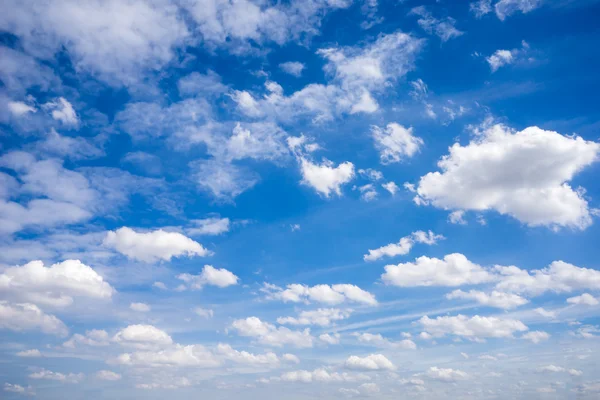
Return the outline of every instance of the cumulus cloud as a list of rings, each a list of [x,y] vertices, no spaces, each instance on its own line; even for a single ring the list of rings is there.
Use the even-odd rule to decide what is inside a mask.
[[[239,279],[235,274],[223,268],[217,269],[210,265],[205,265],[201,273],[197,275],[194,275],[186,273],[178,275],[177,278],[184,282],[182,289],[189,288],[195,290],[200,289],[207,285],[222,288],[238,284]]]
[[[345,367],[349,369],[358,370],[370,371],[375,370],[393,370],[396,368],[393,363],[389,360],[382,354],[372,354],[365,357],[353,356],[348,357],[344,364]]]
[[[217,347],[217,352],[224,356],[226,358],[239,364],[258,365],[265,365],[274,366],[278,365],[280,361],[279,358],[275,353],[271,352],[256,355],[245,351],[240,351],[233,349],[230,345],[219,343]]]
[[[428,378],[445,382],[452,382],[469,379],[469,376],[466,372],[449,368],[440,368],[435,366],[429,368],[426,372],[420,375],[428,377]]]
[[[395,182],[391,181],[381,185],[386,190],[393,196],[398,192],[400,188],[397,186]]]
[[[35,395],[35,390],[30,386],[25,387],[17,384],[13,384],[6,382],[5,384],[4,382],[3,390],[7,392],[18,393],[16,394],[36,396]]]
[[[418,23],[421,28],[427,33],[436,35],[444,42],[462,35],[465,33],[455,28],[456,20],[451,17],[446,17],[442,19],[435,18],[429,10],[424,6],[413,7],[410,14],[419,16]]]
[[[424,256],[418,258],[413,262],[401,263],[397,265],[389,265],[385,266],[385,273],[380,277],[385,284],[403,287],[424,286],[458,286],[468,284],[476,284],[488,282],[494,279],[493,275],[481,266],[471,262],[463,255],[459,253],[445,255],[444,259],[431,258]]]
[[[375,146],[380,154],[380,160],[382,164],[387,164],[396,163],[413,156],[420,150],[424,143],[422,139],[413,135],[413,127],[406,128],[398,123],[390,123],[384,128],[373,126],[371,128],[371,133],[375,142]]]
[[[163,346],[173,344],[172,338],[165,332],[151,325],[135,324],[137,325],[130,325],[117,332],[113,338],[114,341],[125,346],[130,346],[142,349],[151,348],[157,346]]]
[[[353,310],[349,309],[341,310],[343,309],[327,308],[329,309],[320,308],[319,309],[307,311],[301,311],[297,317],[280,317],[276,320],[279,324],[298,325],[309,325],[328,326],[336,322],[348,318],[351,314]]]
[[[29,331],[41,331],[47,334],[51,334],[59,336],[66,336],[68,333],[68,329],[63,322],[53,315],[44,313],[40,308],[33,304],[25,303],[12,304],[5,301],[0,301],[0,329],[6,329],[18,332]]]
[[[144,233],[145,232],[137,232],[130,228],[126,227],[122,227],[115,231],[109,231],[106,236],[103,243],[105,246],[113,248],[122,254],[130,258],[150,263],[162,260],[170,261],[172,257],[187,256],[207,256],[211,253],[199,243],[177,232],[168,232],[161,229]]]
[[[446,299],[464,299],[473,300],[482,305],[504,309],[512,309],[528,303],[528,300],[516,294],[499,292],[494,290],[490,294],[481,291],[471,290],[468,293],[461,290],[456,290],[446,295]]]
[[[422,231],[417,231],[400,239],[399,243],[392,243],[373,250],[369,249],[369,254],[365,254],[362,258],[366,261],[375,261],[384,257],[393,257],[399,255],[404,255],[408,254],[414,245],[414,244],[419,243],[430,245],[436,244],[437,240],[442,240],[445,238],[441,235],[437,235],[430,231],[426,232]]]
[[[79,123],[78,117],[71,103],[63,97],[60,97],[54,101],[49,102],[42,105],[43,109],[50,111],[52,118],[61,122],[63,125],[76,127]]]
[[[300,163],[302,178],[302,183],[315,189],[321,195],[328,198],[333,194],[342,196],[341,187],[352,180],[355,176],[354,165],[350,162],[343,162],[337,166],[331,161],[324,159],[322,163],[318,164],[304,158],[300,158]]]
[[[191,222],[193,226],[192,228],[189,228],[185,231],[190,235],[219,235],[228,232],[230,228],[230,222],[229,218],[225,218],[211,217],[211,218],[192,220]]]
[[[53,380],[68,383],[79,383],[86,376],[82,373],[70,373],[66,374],[58,372],[54,372],[43,368],[39,370],[30,374],[28,378],[34,379]]]
[[[508,17],[518,12],[525,14],[530,12],[534,10],[542,5],[543,0],[500,0],[494,5],[495,12],[498,18],[503,21]]]
[[[346,372],[342,373],[329,371],[323,368],[319,368],[312,371],[302,370],[286,372],[279,378],[285,382],[299,382],[303,383],[320,382],[326,383],[337,382],[351,382],[368,379],[367,377],[360,375],[347,374]]]
[[[305,69],[305,65],[303,63],[295,61],[288,61],[290,62],[286,62],[279,64],[279,67],[286,73],[296,77],[300,77],[301,76],[304,69]]]
[[[374,295],[354,285],[348,284],[339,284],[329,285],[323,284],[310,287],[306,285],[296,284],[287,285],[286,290],[275,285],[265,284],[261,290],[262,292],[266,293],[268,299],[275,299],[294,303],[315,301],[315,302],[333,305],[340,304],[347,301],[360,303],[370,305],[376,305],[377,301]]]
[[[17,356],[22,357],[31,357],[35,358],[40,357],[42,356],[41,352],[37,349],[31,349],[22,351],[16,353]]]
[[[80,334],[75,334],[67,341],[63,343],[63,346],[67,348],[74,348],[78,345],[83,345],[96,347],[101,346],[108,346],[110,343],[109,334],[104,330],[93,329],[86,331],[84,335]]]
[[[109,362],[112,364],[130,366],[161,368],[172,367],[186,367],[209,368],[218,367],[221,363],[212,352],[208,351],[204,346],[198,344],[183,346],[185,345],[175,344],[159,350],[138,351],[131,353],[124,353]]]
[[[550,334],[546,332],[542,331],[530,331],[532,332],[528,332],[521,336],[522,339],[528,340],[535,344],[537,344],[550,338]]]
[[[494,317],[484,317],[477,315],[470,317],[461,315],[455,316],[442,316],[432,319],[427,316],[422,317],[419,322],[428,333],[440,337],[449,334],[471,338],[500,338],[513,337],[513,333],[527,331],[528,327],[519,320]]]
[[[97,379],[108,381],[116,381],[121,379],[122,378],[121,374],[119,374],[115,372],[107,370],[99,370],[95,375]]]
[[[486,58],[492,72],[496,72],[500,68],[507,65],[522,61],[527,54],[529,50],[529,45],[526,41],[522,41],[522,47],[509,50],[500,49],[495,51],[492,55]]]
[[[579,296],[571,297],[566,300],[568,304],[581,305],[594,306],[600,304],[600,302],[594,297],[588,293],[583,293],[583,294]]]
[[[284,327],[278,327],[263,321],[256,317],[247,317],[249,318],[235,320],[231,326],[240,336],[253,337],[263,344],[273,346],[280,347],[284,345],[292,345],[299,348],[307,348],[313,346],[313,338],[308,327],[302,331],[294,331]]]
[[[592,223],[591,212],[581,190],[573,190],[568,183],[579,172],[597,160],[600,144],[577,137],[564,136],[556,132],[543,130],[537,127],[532,127],[516,132],[502,125],[494,125],[483,129],[466,147],[456,143],[449,149],[449,153],[438,162],[441,172],[431,172],[420,178],[417,190],[419,204],[428,203],[440,208],[482,211],[493,210],[513,217],[530,226],[570,227],[584,230]]]
[[[137,312],[149,312],[151,309],[152,308],[148,305],[144,303],[136,302],[132,302],[130,305],[130,309]]]
[[[412,340],[408,339],[404,339],[400,341],[392,341],[384,337],[380,334],[362,333],[357,333],[353,336],[357,337],[358,341],[364,344],[370,345],[378,347],[387,348],[407,349],[412,350],[416,349],[416,344]]]
[[[327,344],[331,345],[335,345],[340,343],[341,334],[337,333],[331,334],[325,333],[320,335],[319,336],[319,340]]]
[[[68,260],[46,267],[42,261],[33,261],[25,265],[7,268],[0,276],[0,290],[6,293],[11,297],[22,300],[53,307],[64,307],[73,303],[73,297],[84,297],[96,299],[110,299],[115,291],[95,270],[77,260]]]

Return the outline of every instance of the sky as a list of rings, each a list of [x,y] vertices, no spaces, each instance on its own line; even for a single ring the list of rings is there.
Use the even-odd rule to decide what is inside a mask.
[[[0,399],[290,399],[597,399],[600,394],[600,141],[600,52],[600,2],[593,0],[478,0],[474,1],[376,0],[3,0],[0,16]]]

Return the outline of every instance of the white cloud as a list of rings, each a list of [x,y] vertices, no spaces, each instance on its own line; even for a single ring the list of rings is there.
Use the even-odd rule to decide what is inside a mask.
[[[520,332],[527,331],[528,327],[518,320],[493,317],[484,317],[477,315],[470,317],[461,315],[455,316],[441,316],[431,320],[428,316],[422,317],[419,321],[426,331],[434,336],[442,336],[449,334],[471,338],[505,338],[513,337],[514,332]]]
[[[507,50],[496,50],[492,55],[486,58],[486,60],[490,66],[492,72],[497,71],[501,67],[513,63],[513,55],[511,51]]]
[[[358,190],[361,194],[361,200],[368,202],[374,200],[378,197],[378,193],[375,188],[376,187],[372,184],[367,184],[365,185],[352,188],[354,189],[358,189]]]
[[[541,6],[543,0],[499,0],[495,5],[495,12],[497,16],[500,20],[505,20],[509,16],[515,13],[520,11],[524,14],[532,11]]]
[[[479,0],[469,4],[469,8],[471,12],[475,15],[476,18],[480,18],[489,13],[492,12],[492,5],[491,7],[492,0]]]
[[[232,329],[236,330],[240,336],[255,337],[261,343],[272,346],[280,347],[284,345],[292,345],[299,348],[313,347],[313,339],[308,328],[302,331],[293,331],[285,327],[276,327],[273,325],[262,321],[256,317],[247,317],[249,318],[236,320],[231,324]]]
[[[85,378],[84,373],[79,373],[77,374],[73,373],[65,374],[58,372],[54,372],[43,368],[39,370],[30,374],[29,378],[33,379],[37,379],[52,380],[69,383],[78,383]]]
[[[112,340],[125,346],[131,346],[142,349],[151,348],[157,346],[162,346],[171,345],[173,342],[171,337],[165,332],[151,325],[146,325],[139,324],[135,325],[130,325],[116,333]]]
[[[550,334],[546,332],[542,331],[531,331],[521,336],[521,338],[526,340],[530,340],[532,343],[537,344],[541,342],[550,338]]]
[[[584,373],[582,371],[575,369],[569,369],[551,364],[549,365],[543,366],[539,368],[538,369],[539,372],[543,372],[558,373],[567,372],[572,376],[580,376]]]
[[[407,349],[412,350],[416,349],[416,344],[412,340],[408,339],[404,339],[400,341],[391,341],[380,334],[362,333],[357,333],[353,335],[356,336],[359,342],[366,344],[384,348],[392,348]]]
[[[324,383],[339,382],[351,382],[368,379],[367,377],[360,375],[354,375],[346,373],[331,372],[323,368],[319,368],[312,371],[300,370],[296,371],[292,371],[282,374],[280,379],[285,382],[299,382],[303,383],[320,382]]]
[[[203,160],[190,163],[190,168],[192,169],[195,180],[201,189],[210,193],[215,199],[225,202],[229,202],[258,183],[259,179],[258,175],[246,168],[218,160]]]
[[[98,299],[110,299],[115,291],[99,274],[90,267],[77,260],[67,260],[60,263],[54,264],[49,267],[45,267],[42,261],[33,261],[25,265],[7,268],[0,276],[0,289],[14,298],[54,307],[64,307],[73,303],[73,297],[84,297]]]
[[[132,353],[123,353],[109,363],[120,365],[159,368],[172,367],[188,367],[211,368],[219,366],[220,362],[214,355],[203,346],[198,344],[185,346],[176,344],[160,350],[152,351],[139,351]]]
[[[193,275],[186,273],[178,275],[177,278],[183,281],[191,289],[200,289],[207,285],[223,288],[238,284],[239,278],[231,272],[223,268],[217,269],[210,265],[205,265],[201,273],[197,275]]]
[[[528,300],[516,294],[493,291],[489,294],[481,291],[471,290],[468,293],[461,290],[456,290],[446,295],[446,299],[465,299],[474,300],[478,303],[486,306],[504,309],[512,309],[528,303]]]
[[[465,211],[461,210],[457,210],[452,212],[451,212],[448,217],[448,221],[453,224],[464,225],[468,224],[466,223],[468,222],[464,219]]]
[[[121,379],[122,378],[121,374],[119,374],[115,372],[107,370],[100,370],[95,375],[97,379],[108,381],[116,381]]]
[[[326,159],[320,164],[314,163],[302,157],[299,161],[301,165],[302,183],[315,189],[320,194],[327,198],[334,194],[341,196],[341,186],[351,181],[355,177],[354,166],[351,162],[344,162],[334,167],[334,163]]]
[[[185,231],[190,235],[219,235],[228,232],[230,228],[230,222],[229,218],[223,218],[214,217],[210,218],[193,220],[191,222],[194,226],[193,228],[189,228]]]
[[[18,394],[35,396],[35,392],[33,388],[33,387],[30,386],[24,387],[18,384],[4,383],[3,390],[7,392],[17,393]]]
[[[298,364],[300,363],[300,359],[295,355],[293,354],[287,353],[282,355],[282,360],[289,363]]]
[[[444,259],[431,258],[424,256],[418,258],[413,262],[401,263],[397,265],[389,265],[385,266],[385,272],[381,277],[385,284],[403,287],[424,286],[458,286],[468,284],[477,284],[492,281],[494,276],[481,266],[473,263],[460,253],[445,255]]]
[[[93,329],[85,332],[85,335],[79,334],[75,334],[67,341],[63,343],[63,346],[69,348],[75,348],[79,344],[96,347],[101,346],[108,346],[110,341],[108,333],[104,330]]]
[[[429,368],[423,375],[428,377],[428,378],[445,382],[452,382],[469,379],[469,376],[466,372],[449,368],[439,368],[434,366]]]
[[[400,162],[402,160],[414,156],[420,149],[424,143],[422,139],[413,135],[413,127],[406,128],[401,125],[394,122],[389,124],[384,128],[376,126],[371,126],[371,133],[375,142],[375,146],[380,153],[380,160],[382,164],[388,164]]]
[[[417,231],[400,239],[399,243],[392,243],[373,250],[369,249],[369,254],[364,255],[363,257],[365,261],[375,261],[384,257],[393,257],[399,255],[404,255],[408,254],[414,245],[414,244],[419,243],[430,245],[436,244],[438,240],[442,240],[445,238],[441,235],[437,235],[430,231],[426,232],[422,231]]]
[[[353,310],[349,309],[344,310],[331,308],[326,309],[322,308],[314,310],[300,312],[297,318],[293,317],[280,317],[276,319],[279,324],[300,325],[309,325],[328,326],[336,322],[348,318],[351,314]]]
[[[363,113],[373,113],[375,112],[380,108],[377,102],[371,95],[368,91],[364,90],[355,104],[353,104],[350,110],[350,114]]]
[[[137,312],[149,312],[151,309],[152,308],[148,305],[144,303],[136,302],[132,302],[130,305],[130,309]]]
[[[212,70],[208,70],[204,75],[195,71],[181,78],[176,84],[181,95],[186,96],[215,95],[218,95],[227,91],[228,87],[221,82],[221,77]]]
[[[9,110],[12,114],[16,116],[20,116],[24,115],[28,113],[34,113],[37,111],[36,108],[23,102],[17,101],[18,102],[9,101],[7,105]]]
[[[393,370],[396,368],[393,363],[389,360],[382,354],[372,354],[365,357],[353,356],[348,357],[344,364],[345,368],[356,370],[363,370],[367,371],[372,370]]]
[[[588,293],[583,293],[583,294],[579,296],[571,297],[566,300],[568,304],[581,305],[594,306],[600,304],[598,300]]]
[[[41,352],[37,349],[31,349],[29,350],[21,351],[15,354],[18,356],[21,357],[31,357],[35,358],[40,357],[42,356]]]
[[[197,307],[192,310],[196,315],[197,315],[203,318],[212,318],[214,315],[214,311],[211,309],[206,309],[199,307]]]
[[[338,333],[330,334],[325,333],[320,335],[319,336],[319,340],[330,345],[335,345],[340,343],[340,339],[341,335]]]
[[[304,69],[305,69],[305,65],[303,63],[295,61],[289,61],[291,62],[286,62],[279,64],[279,67],[286,73],[296,77],[300,77],[301,76]]]
[[[540,307],[533,310],[533,311],[543,317],[552,319],[556,318],[556,312],[544,309]]]
[[[44,313],[40,308],[33,304],[28,303],[12,304],[5,301],[0,301],[0,329],[6,329],[18,332],[36,330],[40,330],[45,333],[61,336],[66,336],[68,333],[68,329],[63,322],[53,315]]]
[[[51,129],[43,141],[38,141],[36,144],[36,149],[45,154],[61,157],[68,158],[72,160],[89,159],[100,157],[104,154],[103,150],[98,147],[88,140],[81,136],[73,137],[60,135],[55,129]]]
[[[219,343],[217,347],[217,351],[226,358],[239,364],[258,365],[265,365],[274,366],[278,365],[280,361],[276,354],[272,352],[257,355],[244,351],[240,351],[233,349],[230,345]]]
[[[416,15],[420,17],[417,22],[422,29],[428,33],[437,35],[444,42],[462,35],[465,33],[455,27],[456,20],[450,17],[447,17],[441,20],[436,18],[429,12],[425,6],[418,6],[411,10],[410,14]]]
[[[277,299],[286,302],[292,302],[296,303],[313,301],[321,303],[333,305],[340,304],[346,301],[354,302],[371,305],[376,305],[377,301],[374,295],[354,285],[344,284],[327,285],[323,284],[310,287],[305,285],[297,284],[290,284],[284,289],[273,285],[265,284],[261,291],[267,294],[267,299]]]
[[[532,295],[539,295],[547,291],[550,291],[558,293],[589,289],[595,290],[600,289],[600,271],[578,267],[562,261],[554,261],[547,267],[543,269],[527,271],[514,266],[496,266],[496,272],[500,274],[500,280],[496,287],[499,290]]]
[[[398,192],[399,188],[396,184],[395,182],[391,181],[381,185],[386,190],[391,194],[394,195]]]
[[[516,133],[503,125],[494,125],[483,130],[466,147],[457,143],[450,147],[450,153],[437,162],[442,172],[434,172],[421,176],[417,190],[419,203],[430,203],[439,208],[483,211],[492,210],[509,215],[530,226],[570,227],[584,229],[592,223],[591,212],[581,190],[573,190],[568,183],[577,173],[597,160],[600,144],[577,137],[568,137],[555,132],[543,130],[537,127],[530,127]]]
[[[166,232],[161,229],[145,233],[143,232],[137,232],[127,227],[122,227],[115,231],[109,231],[106,236],[103,243],[105,246],[113,248],[130,258],[139,260],[150,263],[161,260],[170,261],[172,257],[184,256],[207,256],[211,253],[199,243],[177,232]]]
[[[71,103],[64,98],[60,97],[54,101],[49,102],[44,104],[42,107],[46,110],[50,111],[53,118],[54,119],[59,121],[63,124],[67,126],[73,126],[75,127],[79,125],[79,120],[77,115]]]

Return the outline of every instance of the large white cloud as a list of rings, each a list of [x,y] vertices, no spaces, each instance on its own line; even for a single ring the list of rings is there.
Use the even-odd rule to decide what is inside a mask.
[[[164,331],[151,325],[135,324],[137,325],[130,325],[117,332],[113,338],[114,341],[125,346],[130,346],[142,349],[151,348],[158,346],[164,346],[171,345],[173,342],[172,338]]]
[[[516,132],[500,124],[484,128],[468,145],[455,144],[449,149],[449,153],[438,162],[441,172],[432,172],[422,176],[416,189],[418,202],[429,203],[439,208],[482,211],[493,210],[513,217],[530,226],[570,227],[584,229],[592,223],[591,212],[582,191],[573,189],[569,184],[576,174],[597,160],[600,149],[600,144],[577,137],[571,137],[533,127]]]
[[[398,243],[391,243],[376,249],[369,249],[369,254],[364,255],[364,261],[374,261],[384,257],[393,257],[399,255],[405,255],[409,253],[415,243],[421,243],[429,245],[436,244],[438,240],[444,239],[443,235],[437,235],[430,231],[426,232],[422,231],[417,231],[400,239]]]
[[[343,162],[336,166],[331,161],[324,159],[322,163],[318,164],[304,158],[300,158],[300,164],[303,184],[313,187],[317,192],[327,198],[334,194],[341,196],[341,187],[352,180],[355,176],[354,165],[350,162]]]
[[[432,319],[427,316],[422,317],[419,322],[429,334],[440,337],[449,334],[471,338],[503,338],[512,337],[514,333],[519,332],[527,331],[528,327],[519,320],[494,317],[484,317],[477,315],[470,317],[461,315],[455,316],[442,316]]]
[[[291,302],[296,303],[303,302],[307,303],[311,301],[333,305],[340,304],[347,301],[371,305],[376,305],[377,301],[374,295],[354,285],[348,284],[340,284],[328,285],[324,284],[316,285],[311,287],[306,285],[296,284],[287,285],[286,289],[270,284],[265,284],[261,291],[267,294],[267,298],[281,300],[285,302]]]
[[[61,336],[66,336],[68,333],[68,329],[63,322],[53,315],[44,313],[40,308],[33,304],[25,303],[12,304],[5,301],[0,301],[0,329],[6,329],[18,332],[26,331],[39,330],[45,333]]]
[[[424,143],[422,139],[413,135],[413,127],[406,128],[398,123],[388,123],[385,129],[377,126],[372,126],[371,131],[375,143],[375,147],[380,151],[380,160],[382,164],[387,164],[396,163],[413,156],[417,153]]]
[[[42,261],[33,261],[25,265],[8,268],[0,275],[0,292],[13,298],[49,306],[62,307],[72,304],[74,297],[85,297],[99,299],[110,299],[115,291],[99,274],[90,267],[77,260],[67,260],[60,263],[54,264],[49,267],[45,267]]]
[[[199,243],[178,232],[168,232],[161,229],[148,232],[137,232],[125,226],[114,231],[109,231],[106,236],[103,243],[105,246],[113,248],[128,257],[146,262],[155,262],[161,260],[170,261],[172,257],[185,256],[207,256],[211,253]]]
[[[367,371],[372,370],[393,370],[396,368],[393,363],[389,360],[382,354],[372,354],[364,357],[354,356],[348,357],[344,364],[346,368],[350,369],[359,370],[363,370]]]
[[[193,275],[186,273],[178,275],[177,278],[181,280],[185,283],[180,289],[190,288],[193,289],[201,289],[204,285],[216,286],[220,288],[223,288],[237,284],[239,279],[235,274],[223,268],[217,269],[210,265],[205,265],[201,273],[197,275]]]
[[[261,343],[272,346],[280,347],[284,345],[292,345],[299,348],[313,347],[313,338],[310,333],[310,329],[307,328],[302,331],[294,331],[284,327],[278,327],[263,321],[256,317],[247,317],[249,318],[235,320],[231,326],[240,336],[252,337],[256,338]]]
[[[401,263],[397,265],[389,265],[385,266],[385,272],[381,277],[386,284],[403,287],[422,286],[458,286],[468,284],[477,284],[487,282],[494,279],[493,275],[481,266],[470,261],[463,255],[459,253],[454,253],[445,256],[444,259],[431,258],[424,256],[418,258],[413,262]]]

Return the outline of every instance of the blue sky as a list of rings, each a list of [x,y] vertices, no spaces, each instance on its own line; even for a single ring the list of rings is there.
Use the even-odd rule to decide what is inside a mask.
[[[58,0],[49,2],[5,0],[0,23],[0,387],[2,398],[67,398],[281,399],[339,398],[593,399],[600,393],[598,340],[600,336],[599,145],[599,3],[592,0],[481,0],[476,2],[344,0],[277,1],[223,0]]]

